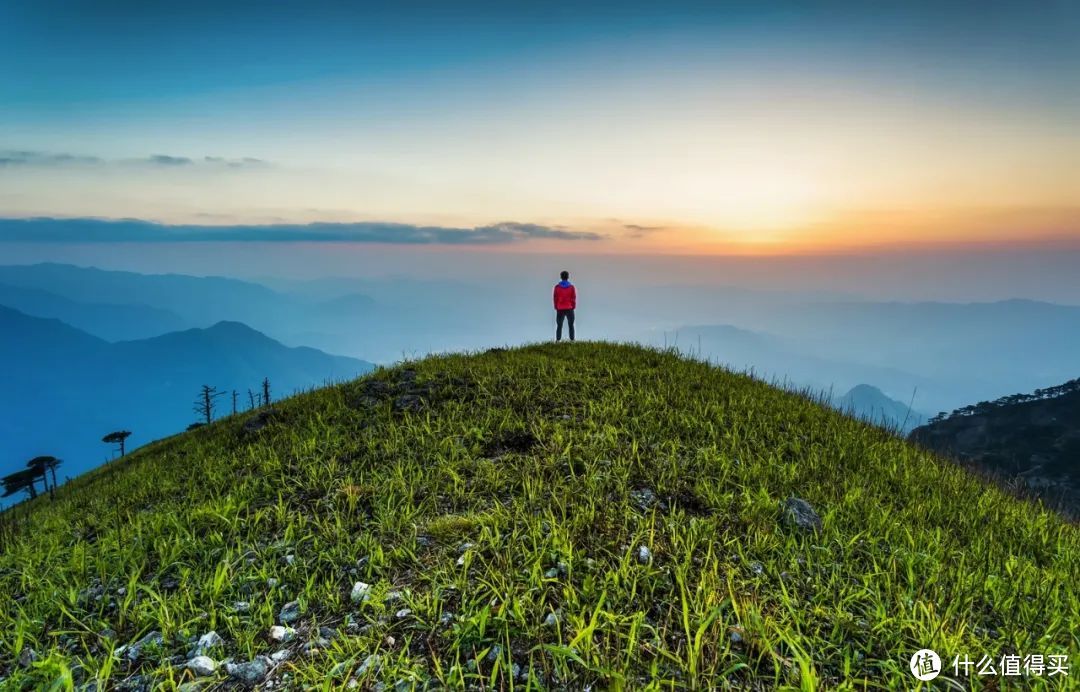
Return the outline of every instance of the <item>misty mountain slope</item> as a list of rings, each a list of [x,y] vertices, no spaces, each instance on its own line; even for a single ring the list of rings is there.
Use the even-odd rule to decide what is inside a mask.
[[[891,429],[896,429],[905,433],[925,422],[928,417],[914,410],[910,405],[890,398],[879,389],[871,385],[859,384],[842,396],[834,398],[833,405],[840,410],[873,423],[880,424]]]
[[[231,390],[238,390],[240,408],[248,406],[247,390],[258,391],[263,377],[270,378],[273,397],[366,373],[374,366],[368,362],[331,355],[310,348],[289,348],[239,323],[222,323],[206,329],[194,329],[144,340],[111,344],[55,320],[45,320],[0,307],[0,357],[6,365],[0,372],[0,417],[9,432],[0,441],[0,455],[8,466],[45,453],[66,459],[64,471],[72,475],[90,469],[108,458],[109,449],[100,443],[101,436],[114,429],[132,429],[131,446],[178,432],[198,418],[191,408],[201,385],[208,384],[227,394],[218,401],[220,414],[231,410]]]
[[[677,348],[682,351],[739,370],[752,371],[757,377],[798,388],[808,388],[822,394],[835,396],[861,384],[872,381],[877,386],[893,392],[932,391],[941,384],[913,373],[887,367],[827,358],[808,353],[797,340],[772,334],[751,331],[728,325],[691,325],[660,334],[652,333],[646,338],[646,343]]]
[[[124,304],[136,297],[141,303],[173,312],[192,324],[203,325],[227,319],[268,319],[291,302],[286,297],[258,284],[224,277],[201,277],[176,274],[144,274],[59,264],[0,266],[0,284],[43,290],[75,300],[97,303]]]
[[[124,303],[118,304],[89,303],[71,299],[41,289],[4,285],[0,285],[0,304],[37,317],[58,319],[72,326],[109,341],[151,337],[190,326],[185,320],[171,311],[146,305]]]
[[[1073,511],[1080,510],[1080,380],[1073,380],[1057,387],[1039,391],[1032,395],[1017,395],[992,402],[983,402],[958,411],[942,419],[938,417],[911,432],[911,440],[1008,479],[1017,478],[1025,486],[1053,500],[1063,499]]]
[[[0,644],[15,655],[0,658],[0,677],[16,688],[46,688],[72,669],[75,685],[173,687],[198,679],[201,687],[377,689],[387,687],[570,690],[734,687],[748,689],[908,688],[910,652],[926,647],[941,651],[1069,653],[1075,646],[1074,614],[1080,607],[1080,528],[980,481],[958,467],[881,430],[745,376],[641,347],[583,342],[429,358],[295,398],[148,446],[27,506],[27,519],[0,547]],[[31,649],[39,665],[17,666]]]
[[[995,398],[1013,392],[1049,386],[1075,376],[1075,344],[1080,342],[1080,307],[1025,300],[1010,300],[986,303],[882,302],[811,303],[784,306],[761,315],[762,328],[800,341],[805,351],[838,360],[894,368],[919,374],[931,381],[956,382],[962,385],[950,387],[949,403],[941,407],[950,409],[966,401]]]

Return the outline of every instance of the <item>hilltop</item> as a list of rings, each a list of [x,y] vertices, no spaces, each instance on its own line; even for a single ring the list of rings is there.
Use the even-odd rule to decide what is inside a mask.
[[[172,689],[190,682],[284,688],[456,687],[554,689],[737,686],[759,689],[881,685],[913,688],[907,660],[919,648],[934,648],[948,662],[954,655],[1075,654],[1075,614],[1080,608],[1080,529],[878,428],[762,382],[664,352],[623,345],[577,343],[428,358],[297,397],[153,444],[61,487],[54,503],[38,498],[0,553],[0,646],[0,677],[18,689],[97,682],[98,689]]]

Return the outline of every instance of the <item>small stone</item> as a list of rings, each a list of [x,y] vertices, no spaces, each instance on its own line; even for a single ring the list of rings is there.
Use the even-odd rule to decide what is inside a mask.
[[[454,614],[450,612],[444,612],[440,617],[440,624],[444,626],[448,625],[452,622],[454,618]]]
[[[387,647],[393,647],[396,643],[396,639],[391,635],[387,635],[384,640],[384,642]]]
[[[377,654],[368,655],[356,671],[356,675],[360,678],[368,673],[376,671],[381,666],[381,657]]]
[[[404,597],[402,591],[398,590],[392,590],[386,594],[385,599],[384,599],[387,604],[394,603],[401,601]]]
[[[737,627],[730,630],[729,637],[730,641],[734,644],[739,644],[744,641],[742,629]]]
[[[294,640],[296,636],[296,632],[295,628],[276,625],[271,627],[269,636],[272,640],[284,643],[287,643]]]
[[[337,630],[327,626],[321,626],[318,631],[321,638],[331,641],[335,639],[338,635]]]
[[[351,600],[355,603],[359,603],[366,602],[370,597],[370,593],[371,585],[361,581],[354,584],[350,596]]]
[[[754,561],[750,565],[750,570],[752,574],[756,576],[760,576],[764,574],[764,569],[763,565],[759,562]]]
[[[267,586],[270,588],[275,588],[281,583],[278,579],[273,577],[267,578]]]
[[[29,647],[24,647],[20,653],[18,660],[19,665],[24,668],[30,668],[38,659],[38,655],[34,649]]]
[[[553,612],[549,612],[543,622],[544,627],[556,627],[558,624],[558,616]]]
[[[247,613],[250,611],[251,607],[250,603],[246,601],[236,601],[233,605],[234,611],[238,613]]]
[[[285,661],[292,657],[292,650],[285,648],[286,649],[281,649],[273,653],[270,657],[272,661],[276,663],[280,663]]]
[[[458,553],[463,554],[474,547],[474,544],[470,542],[464,542],[459,548]]]
[[[250,685],[254,685],[262,681],[266,676],[269,671],[272,662],[268,659],[264,657],[258,657],[250,662],[238,663],[230,663],[225,666],[227,674],[234,679]]]
[[[809,532],[817,532],[822,530],[823,522],[811,505],[806,500],[796,497],[790,497],[785,502],[783,508],[783,519],[786,524],[799,530]]]
[[[204,655],[199,655],[190,660],[187,664],[188,669],[192,671],[197,677],[207,677],[212,675],[216,672],[218,665],[212,658]]]
[[[639,510],[646,511],[655,507],[662,509],[666,509],[666,504],[662,502],[653,490],[649,488],[642,488],[630,492],[630,499]]]
[[[301,612],[300,605],[298,601],[293,601],[286,604],[279,613],[279,620],[283,623],[290,624],[299,619]]]
[[[502,649],[500,645],[496,644],[491,647],[486,659],[490,662],[494,662],[498,660],[502,653]]]
[[[295,561],[295,555],[289,554],[287,555],[286,555],[284,559],[287,565],[293,565]]]
[[[652,553],[648,547],[644,545],[640,545],[637,550],[637,558],[640,564],[649,564],[652,560]]]
[[[138,660],[141,656],[144,648],[150,645],[162,647],[164,640],[160,632],[152,631],[142,638],[129,646],[118,649],[118,652],[122,652],[128,659],[133,662]]]
[[[126,595],[127,591],[126,587],[119,587],[116,592],[118,596],[122,597]]]
[[[555,568],[550,568],[544,573],[545,578],[553,579],[558,577],[560,572]]]
[[[411,609],[406,608],[402,608],[396,612],[395,617],[399,620],[405,619],[409,617],[412,613]]]
[[[196,651],[200,654],[213,648],[216,647],[222,646],[224,643],[223,639],[214,631],[210,631],[199,638],[196,647]]]

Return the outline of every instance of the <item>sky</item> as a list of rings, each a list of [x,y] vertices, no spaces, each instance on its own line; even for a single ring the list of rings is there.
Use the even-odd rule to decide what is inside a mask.
[[[82,243],[124,243],[132,259],[160,252],[163,245],[228,243],[438,246],[557,254],[719,256],[1043,250],[1080,249],[1080,4],[1064,0],[1038,2],[588,2],[341,3],[52,1],[0,3],[0,245],[33,257]]]

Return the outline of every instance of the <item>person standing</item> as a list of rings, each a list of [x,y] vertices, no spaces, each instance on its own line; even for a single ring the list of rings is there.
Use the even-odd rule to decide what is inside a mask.
[[[564,321],[568,324],[569,341],[575,341],[575,325],[576,291],[575,286],[569,282],[569,271],[562,271],[560,275],[561,280],[554,286],[553,299],[557,325],[556,332],[556,342],[561,341]]]

